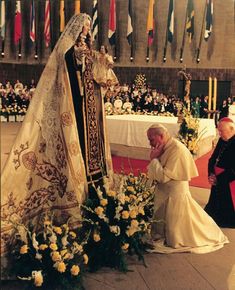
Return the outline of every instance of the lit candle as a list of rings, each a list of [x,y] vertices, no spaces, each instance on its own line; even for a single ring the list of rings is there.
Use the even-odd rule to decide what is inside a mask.
[[[212,96],[212,79],[213,78],[209,77],[209,83],[208,98],[208,109],[210,112],[211,108]]]
[[[215,112],[216,108],[217,96],[217,78],[214,78],[214,89],[213,104],[213,109]]]

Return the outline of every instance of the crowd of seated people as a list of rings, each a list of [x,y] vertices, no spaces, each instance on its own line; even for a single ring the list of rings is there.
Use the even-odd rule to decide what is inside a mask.
[[[145,86],[139,89],[134,85],[129,85],[125,84],[122,86],[118,86],[114,88],[109,88],[106,93],[105,98],[105,108],[106,112],[113,112],[114,114],[129,113],[159,114],[169,113],[169,115],[176,116],[182,107],[182,103],[175,95],[167,96],[159,92],[155,89]]]
[[[155,88],[150,88],[150,86],[143,86],[139,89],[135,84],[129,85],[125,83],[122,86],[118,85],[114,87],[109,87],[106,92],[104,100],[106,114],[112,114],[135,113],[161,115],[177,116],[181,113],[183,106],[187,106],[195,118],[208,118],[208,96],[199,96],[191,97],[190,105],[184,103],[182,99],[174,95],[166,95],[157,91]],[[6,113],[11,114],[12,112],[25,114],[33,95],[36,85],[36,84],[33,78],[28,85],[24,85],[17,79],[14,85],[8,81],[4,84],[0,82],[0,105],[2,116]],[[233,103],[231,97],[229,97],[222,101],[218,108],[219,115],[219,119],[228,115],[228,108]]]
[[[153,89],[147,86],[140,89],[137,88],[134,84],[132,85],[123,84],[123,86],[118,86],[113,88],[109,88],[106,93],[105,98],[105,107],[106,113],[111,114],[136,113],[177,116],[181,113],[183,106],[190,108],[191,113],[193,117],[198,118],[208,118],[208,114],[210,113],[208,109],[208,96],[191,96],[190,100],[190,104],[186,103],[180,98],[174,95],[166,95],[157,91],[156,89]],[[220,116],[227,116],[228,112],[228,107],[233,103],[230,95],[226,100],[222,100],[220,105],[216,112]],[[211,117],[213,116],[211,113]]]
[[[22,84],[18,78],[15,83],[16,84],[12,84],[9,80],[4,84],[0,82],[0,100],[1,114],[6,116],[14,114],[14,115],[18,114],[22,115],[26,113],[28,107],[31,99],[32,99],[36,84],[33,78],[30,83],[27,85]]]

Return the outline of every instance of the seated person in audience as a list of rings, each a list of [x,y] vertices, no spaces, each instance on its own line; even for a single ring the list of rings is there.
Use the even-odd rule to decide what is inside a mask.
[[[153,110],[154,114],[158,114],[160,110],[160,108],[158,100],[155,98],[153,99],[152,112]]]
[[[140,97],[138,95],[137,98],[134,100],[133,105],[134,103],[133,110],[136,112],[141,112],[142,110],[142,102]]]
[[[198,175],[197,169],[193,158],[186,146],[176,139],[171,137],[166,127],[160,124],[154,124],[147,130],[147,136],[151,147],[150,158],[150,162],[148,166],[148,172],[149,178],[155,182],[155,190],[154,213],[152,228],[152,238],[153,252],[166,253],[182,252],[205,253],[214,251],[222,248],[224,244],[229,243],[227,238],[213,220],[192,197],[189,190],[189,180]]]
[[[15,85],[14,86],[14,90],[17,95],[21,89],[22,92],[23,88],[23,84],[18,80],[20,79],[17,79]]]
[[[169,98],[167,103],[166,106],[166,111],[174,115],[176,110],[174,106],[174,103],[173,103],[171,98]]]
[[[117,95],[115,100],[114,103],[114,109],[115,113],[119,114],[123,111],[122,110],[123,103],[119,95]]]
[[[146,95],[145,100],[145,102],[144,102],[142,107],[143,111],[143,112],[148,113],[150,113],[152,110],[152,97],[151,99],[150,95]]]
[[[4,109],[8,107],[10,105],[8,96],[7,95],[6,91],[4,92],[3,90],[1,93],[0,91],[1,103],[3,109]]]
[[[228,227],[235,228],[235,153],[235,124],[231,118],[225,117],[219,121],[218,126],[218,130],[220,138],[209,160],[208,167],[208,179],[211,186],[211,192],[210,197],[208,203],[205,208],[205,210],[215,221],[219,226],[224,227]]]
[[[106,112],[112,112],[113,110],[113,104],[111,102],[109,96],[104,104],[104,107]]]
[[[132,109],[132,107],[133,107],[131,102],[129,101],[129,97],[127,97],[125,102],[123,103],[123,107],[124,111],[129,112],[127,113],[131,113]]]

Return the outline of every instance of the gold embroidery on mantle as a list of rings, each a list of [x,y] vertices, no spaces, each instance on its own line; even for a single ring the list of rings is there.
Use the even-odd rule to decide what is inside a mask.
[[[22,144],[20,146],[20,150],[16,149],[15,151],[14,149],[14,155],[18,156],[17,157],[16,159],[13,159],[13,163],[15,164],[15,169],[17,170],[21,165],[20,161],[20,157],[21,153],[29,148],[29,144],[28,141],[24,144],[26,145]]]
[[[63,126],[70,126],[74,123],[73,122],[72,116],[70,112],[63,112],[61,115],[61,121]]]
[[[86,54],[85,63],[84,79],[85,85],[85,105],[86,115],[85,113],[87,119],[85,123],[87,124],[87,138],[84,140],[87,140],[87,146],[88,150],[87,163],[88,175],[96,173],[100,171],[101,166],[102,154],[100,145],[101,139],[99,133],[99,126],[97,118],[97,111],[96,99],[100,102],[99,97],[95,95],[95,90],[93,78],[93,74],[92,65],[93,63],[91,51]]]

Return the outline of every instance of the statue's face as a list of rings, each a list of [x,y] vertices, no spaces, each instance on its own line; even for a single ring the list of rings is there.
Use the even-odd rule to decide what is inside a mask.
[[[86,20],[84,24],[82,32],[84,36],[85,34],[85,36],[90,33],[91,27],[91,25],[90,20]]]

